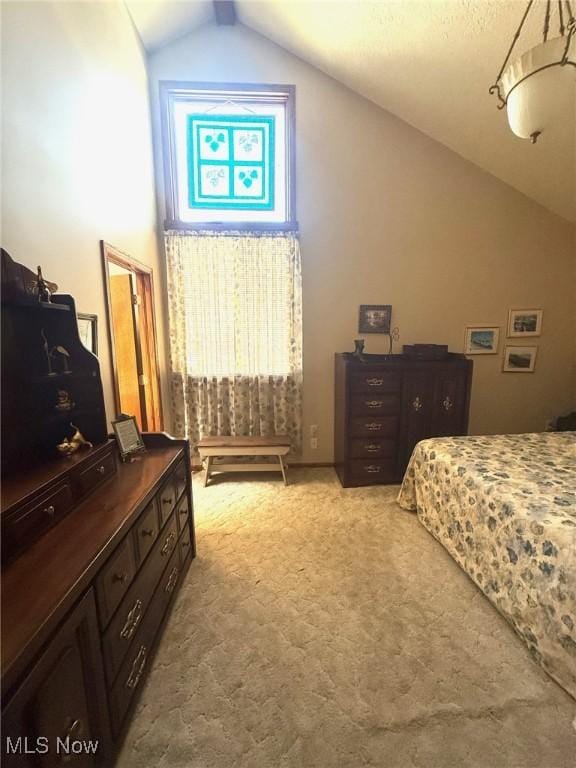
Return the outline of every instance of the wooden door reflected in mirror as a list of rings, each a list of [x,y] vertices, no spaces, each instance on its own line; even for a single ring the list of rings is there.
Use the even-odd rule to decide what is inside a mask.
[[[112,354],[116,412],[135,416],[141,431],[162,431],[163,425],[153,298],[152,269],[101,240],[101,245],[107,301],[109,335]]]

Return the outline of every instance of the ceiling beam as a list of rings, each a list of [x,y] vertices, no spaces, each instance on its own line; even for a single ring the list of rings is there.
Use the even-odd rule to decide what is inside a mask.
[[[220,25],[234,25],[236,21],[236,9],[234,0],[213,0],[213,6],[217,24]]]

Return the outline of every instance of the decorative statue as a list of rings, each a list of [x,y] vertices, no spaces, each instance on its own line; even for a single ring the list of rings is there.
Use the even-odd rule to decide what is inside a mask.
[[[69,367],[68,360],[70,356],[69,352],[62,346],[58,345],[59,346],[54,346],[50,352],[51,357],[55,357],[57,353],[62,356],[63,373],[67,374],[71,372]]]
[[[60,345],[56,345],[50,348],[44,329],[41,329],[41,336],[43,340],[43,348],[46,356],[48,369],[47,374],[49,376],[53,376],[58,374],[52,369],[52,360],[56,358],[57,354],[61,356],[63,369],[62,373],[66,374],[71,373],[68,361],[70,355],[66,348]]]
[[[56,446],[58,451],[64,455],[69,456],[81,449],[89,449],[93,447],[93,444],[85,439],[78,428],[72,422],[70,425],[75,431],[71,439],[65,438],[61,443]]]
[[[365,341],[362,339],[355,339],[354,342],[355,348],[352,354],[361,362],[365,362],[364,355],[364,351]]]
[[[55,408],[58,411],[64,412],[69,411],[76,405],[72,401],[69,394],[66,390],[58,390],[57,394],[58,398]]]
[[[51,302],[51,292],[48,283],[44,279],[42,275],[42,271],[40,266],[37,267],[37,282],[38,302]]]

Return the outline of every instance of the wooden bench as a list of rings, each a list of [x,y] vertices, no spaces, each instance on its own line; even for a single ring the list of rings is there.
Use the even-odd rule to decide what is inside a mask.
[[[202,461],[206,460],[204,486],[207,486],[212,471],[230,472],[281,471],[285,485],[287,485],[286,466],[282,458],[289,453],[291,447],[289,438],[286,434],[272,437],[252,436],[223,436],[203,438],[198,444],[198,449]],[[277,456],[279,464],[248,462],[227,463],[223,462],[213,463],[213,459],[226,457],[229,456]]]

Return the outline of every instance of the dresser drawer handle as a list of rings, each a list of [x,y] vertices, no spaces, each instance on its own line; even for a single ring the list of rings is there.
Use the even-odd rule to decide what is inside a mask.
[[[448,411],[453,407],[453,403],[450,397],[446,396],[443,402],[443,406],[446,411]]]
[[[155,534],[155,529],[153,528],[151,529],[142,529],[141,532],[141,536],[144,537],[151,537]]]
[[[382,468],[380,465],[368,465],[364,467],[364,470],[368,473],[377,473],[381,472]]]
[[[125,624],[120,633],[120,637],[127,640],[131,638],[139,624],[142,617],[142,603],[140,599],[137,599],[132,608],[127,615]]]
[[[170,594],[173,590],[177,581],[179,573],[178,567],[174,567],[171,573],[168,581],[165,588],[165,593]]]
[[[75,740],[83,734],[84,730],[84,726],[82,720],[77,718],[70,718],[70,724],[66,729],[63,736],[59,738],[61,743],[68,743],[71,741]],[[75,756],[72,752],[63,751],[60,756],[61,762],[65,764],[71,762]]]
[[[120,583],[122,584],[126,582],[129,576],[125,573],[114,573],[112,577],[112,582],[115,583]]]
[[[418,396],[413,400],[412,405],[413,409],[417,412],[421,410],[423,406],[422,399]]]
[[[175,539],[175,535],[172,531],[167,537],[161,549],[161,555],[165,556],[172,550]]]
[[[146,646],[142,645],[133,663],[131,672],[125,684],[127,688],[135,689],[141,678],[144,667],[146,663],[147,655],[147,650]]]
[[[106,469],[104,465],[100,465],[96,470],[100,475],[103,475],[105,473]]]
[[[55,509],[54,505],[50,505],[43,509],[44,513],[51,517],[55,514]]]
[[[162,498],[162,504],[171,505],[172,505],[173,501],[173,498],[171,497],[165,497],[167,498]]]
[[[364,427],[370,431],[378,431],[382,428],[382,424],[374,422],[370,422],[365,424]]]
[[[378,444],[370,444],[372,443],[365,445],[365,449],[369,452],[379,452],[380,450],[380,445]]]
[[[375,377],[366,379],[366,383],[370,386],[374,387],[377,386],[382,386],[384,382],[384,378],[373,378]]]
[[[366,406],[371,409],[380,408],[384,405],[384,401],[380,400],[369,400],[371,401],[366,401]]]

